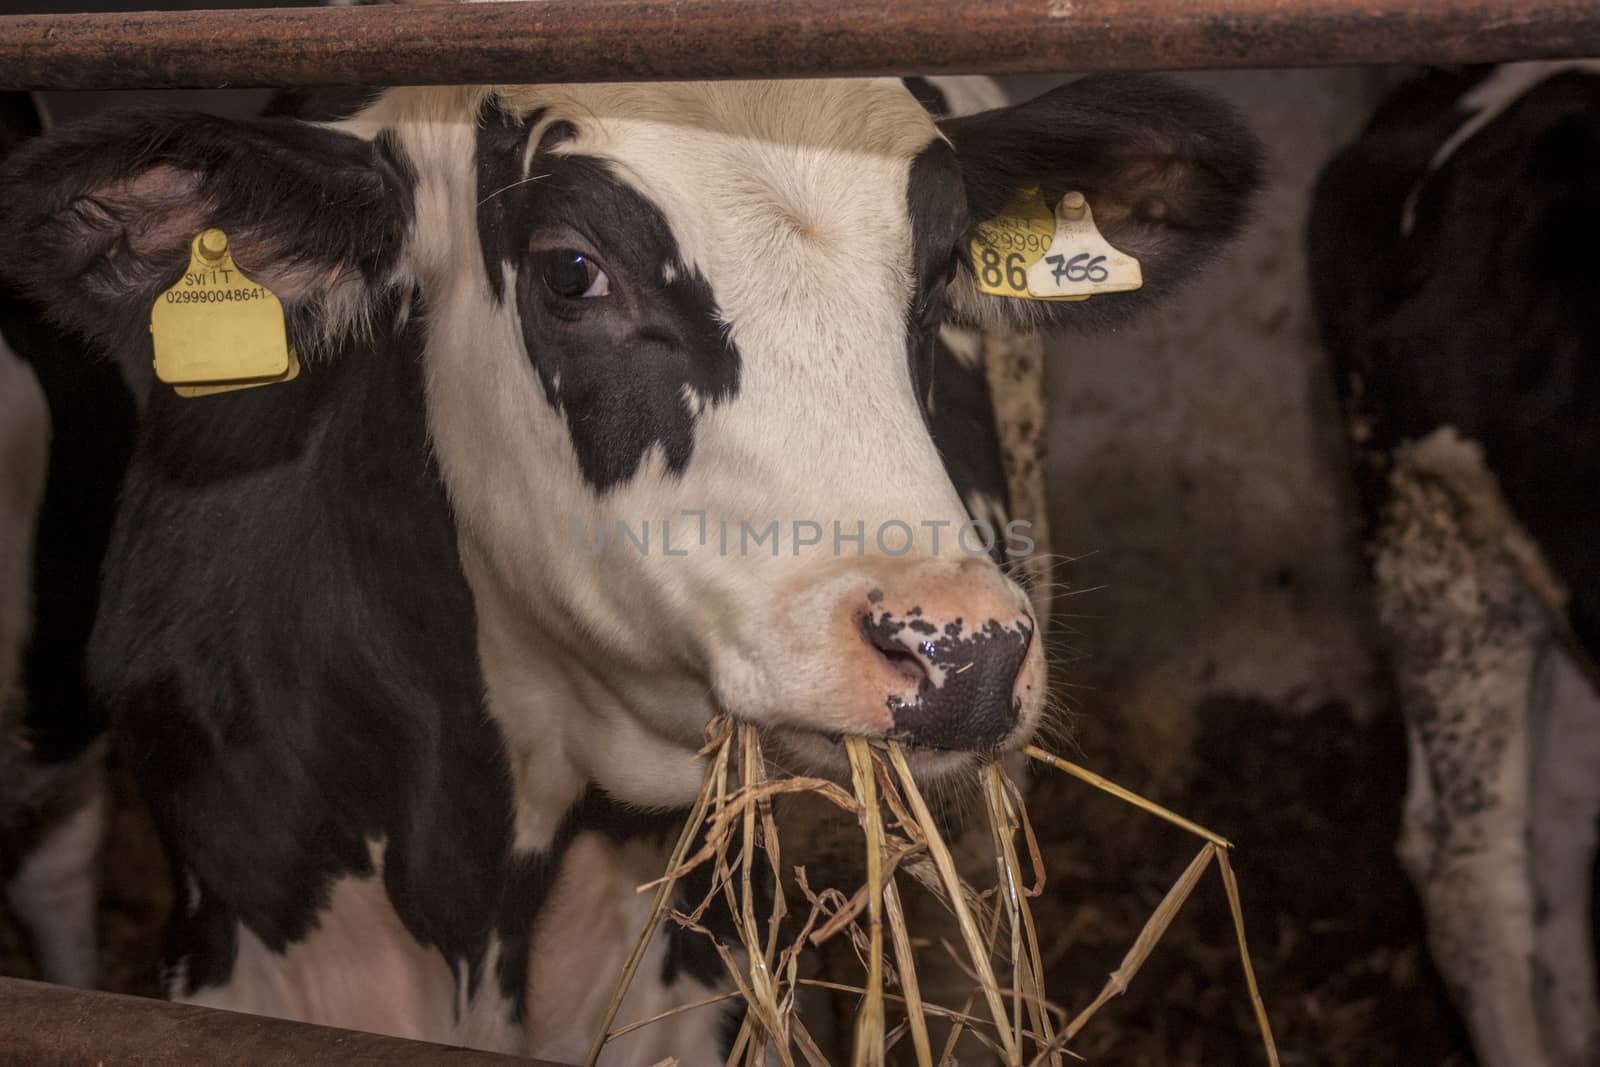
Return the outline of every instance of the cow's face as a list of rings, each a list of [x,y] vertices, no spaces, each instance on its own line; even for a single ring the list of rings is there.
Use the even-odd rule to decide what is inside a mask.
[[[834,759],[838,734],[904,738],[931,767],[1017,743],[1034,729],[1044,694],[1043,650],[1023,594],[980,551],[991,531],[971,530],[926,426],[933,333],[946,316],[989,327],[1114,317],[1170,284],[1236,228],[1254,179],[1254,143],[1223,110],[1165,82],[1086,80],[1025,105],[936,126],[901,83],[836,81],[395,91],[337,130],[215,124],[143,133],[118,171],[99,158],[55,160],[97,186],[79,226],[119,219],[132,262],[107,262],[102,285],[162,274],[205,224],[229,229],[240,265],[333,328],[372,304],[379,289],[407,288],[427,325],[428,422],[462,530],[463,558],[488,624],[558,656],[607,710],[658,736],[691,742],[714,709],[771,727],[792,758]],[[1108,239],[1145,261],[1146,291],[1076,306],[979,296],[965,252],[972,228],[1026,188],[1087,193]]]
[[[839,733],[902,737],[929,749],[994,749],[1029,734],[1044,693],[1042,645],[1022,592],[986,557],[935,448],[925,421],[932,347],[968,214],[956,153],[898,81],[537,88],[496,93],[481,104],[471,196],[429,195],[429,183],[460,180],[457,150],[431,158],[409,145],[421,188],[417,233],[452,233],[451,244],[423,242],[413,252],[429,313],[433,432],[452,493],[488,579],[507,584],[540,628],[573,635],[568,652],[611,680],[642,679],[624,699],[673,735],[695,737],[713,707],[776,728],[811,754]],[[699,680],[673,702],[664,671]]]

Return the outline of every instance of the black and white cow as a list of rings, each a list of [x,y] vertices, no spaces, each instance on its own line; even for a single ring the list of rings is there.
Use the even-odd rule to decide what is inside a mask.
[[[663,841],[699,788],[701,728],[716,711],[763,726],[778,766],[839,773],[841,733],[904,739],[929,778],[956,775],[1033,733],[1045,695],[1041,643],[1023,594],[990,559],[957,546],[967,512],[941,457],[969,444],[931,436],[927,409],[939,324],[1114,323],[1177,284],[1238,229],[1257,175],[1256,143],[1223,106],[1162,80],[1088,78],[1021,105],[936,124],[898,80],[391,90],[339,123],[230,122],[189,114],[123,114],[55,133],[23,151],[0,179],[0,241],[8,271],[56,316],[117,355],[148,396],[122,497],[92,647],[92,682],[111,705],[117,741],[151,801],[180,885],[165,958],[169,993],[189,1001],[561,1059],[582,1056],[643,905],[632,886],[659,871]],[[191,239],[208,226],[226,230],[241,269],[282,297],[305,368],[291,383],[184,400],[153,380],[147,326],[152,303],[185,269]],[[1084,191],[1109,241],[1143,260],[1145,290],[1078,306],[980,296],[964,253],[971,228],[1033,184],[1048,198]],[[663,935],[622,1011],[624,1020],[703,996],[716,977],[701,953]],[[640,1031],[607,1051],[615,1062],[721,1062],[719,1011]]]
[[[1356,447],[1379,605],[1408,728],[1411,772],[1400,851],[1424,904],[1432,952],[1457,998],[1485,1067],[1547,1067],[1595,1064],[1600,1053],[1591,917],[1596,818],[1600,813],[1600,704],[1592,662],[1600,653],[1600,289],[1594,263],[1600,232],[1594,177],[1600,165],[1600,62],[1522,64],[1427,73],[1394,93],[1358,141],[1330,164],[1318,187],[1310,231],[1310,256],[1324,333]]]
[[[104,711],[87,693],[83,658],[95,612],[99,570],[109,534],[118,481],[132,447],[132,402],[114,365],[92,359],[81,342],[46,322],[36,304],[0,284],[0,881],[7,904],[26,929],[42,978],[86,987],[95,981],[97,865],[106,822]],[[42,131],[41,117],[28,93],[0,93],[0,159]],[[75,432],[51,435],[52,424],[72,425]]]

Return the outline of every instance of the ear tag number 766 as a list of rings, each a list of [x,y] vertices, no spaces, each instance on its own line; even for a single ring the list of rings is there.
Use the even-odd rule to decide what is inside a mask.
[[[1081,193],[1069,192],[1056,206],[1054,237],[1045,254],[1026,270],[1027,294],[1038,299],[1080,298],[1107,293],[1135,290],[1142,286],[1142,272],[1138,261],[1112,247],[1095,226],[1090,206]]]

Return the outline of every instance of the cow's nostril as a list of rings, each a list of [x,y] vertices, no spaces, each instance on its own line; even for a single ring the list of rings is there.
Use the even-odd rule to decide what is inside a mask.
[[[909,679],[919,684],[928,677],[928,671],[923,661],[894,637],[875,630],[869,618],[863,617],[861,628],[863,638],[888,665]]]
[[[938,625],[919,616],[903,623],[888,616],[863,622],[863,636],[881,658],[918,684],[914,699],[890,692],[889,699],[893,720],[890,736],[919,747],[969,751],[992,750],[1012,736],[1024,711],[1024,695],[1017,690],[1035,636],[1031,618],[985,619],[980,626],[967,626],[957,619]]]

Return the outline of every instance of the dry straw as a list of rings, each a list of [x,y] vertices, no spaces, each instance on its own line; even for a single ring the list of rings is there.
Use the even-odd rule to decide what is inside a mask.
[[[679,1013],[742,998],[747,1010],[726,1065],[830,1067],[828,1058],[795,1009],[804,986],[858,996],[851,1067],[881,1067],[895,1045],[908,1038],[917,1067],[953,1065],[958,1041],[965,1033],[1010,1067],[1061,1067],[1074,1054],[1069,1045],[1105,1003],[1125,991],[1213,860],[1217,863],[1229,901],[1245,978],[1268,1064],[1277,1067],[1278,1057],[1249,956],[1237,886],[1225,839],[1064,759],[1030,746],[1025,754],[1189,831],[1204,841],[1195,858],[1172,886],[1097,997],[1073,1015],[1049,1000],[1030,901],[1045,889],[1044,864],[1018,788],[998,762],[986,765],[982,782],[996,872],[995,884],[980,891],[965,881],[898,744],[846,738],[852,790],[816,777],[769,778],[756,728],[719,719],[707,727],[706,778],[661,878],[640,888],[654,893],[650,914],[624,966],[585,1066],[593,1067],[607,1041]],[[710,938],[735,990],[616,1028],[617,1010],[663,917]],[[803,866],[784,873],[773,803],[782,794],[817,796],[858,820],[865,842],[865,884],[849,895],[834,887],[812,888]],[[924,999],[901,884],[917,885],[949,910],[960,933],[961,950],[943,945],[972,981],[972,992],[959,1010]],[[801,964],[807,949],[842,936],[861,964],[861,985],[802,977]],[[709,890],[687,910],[669,905],[685,874],[710,866]],[[719,904],[742,949],[736,953],[709,931],[707,916]],[[928,1020],[947,1022],[948,1035],[936,1051]],[[790,915],[786,883],[804,898],[806,911]]]

